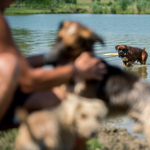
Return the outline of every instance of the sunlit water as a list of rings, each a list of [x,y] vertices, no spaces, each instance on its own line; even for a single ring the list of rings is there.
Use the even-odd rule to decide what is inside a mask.
[[[64,20],[71,20],[80,22],[87,26],[91,28],[99,35],[105,39],[106,47],[102,47],[98,42],[95,46],[95,53],[106,60],[110,63],[118,66],[122,66],[122,60],[117,56],[103,56],[103,54],[108,53],[116,53],[115,46],[121,44],[139,47],[141,48],[146,47],[146,51],[150,54],[150,15],[111,15],[75,14],[41,14],[39,15],[34,15],[12,16],[5,16],[12,30],[12,33],[15,39],[16,43],[22,52],[25,56],[33,54],[44,53],[48,52],[52,47],[54,43],[57,30],[60,22]],[[143,66],[136,64],[132,67],[124,67],[124,69],[132,72],[150,82],[150,66]],[[132,121],[127,121],[125,118],[124,121],[121,125],[119,124],[118,126],[124,126],[131,132]],[[147,64],[150,64],[150,60],[148,57]]]

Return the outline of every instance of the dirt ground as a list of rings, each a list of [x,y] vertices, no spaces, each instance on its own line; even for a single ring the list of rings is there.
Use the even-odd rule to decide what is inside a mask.
[[[140,138],[136,136],[129,134],[125,128],[118,128],[118,129],[114,127],[106,127],[106,126],[101,128],[99,133],[98,136],[98,140],[103,146],[103,150],[150,150],[148,146],[148,142],[147,141],[145,138]]]

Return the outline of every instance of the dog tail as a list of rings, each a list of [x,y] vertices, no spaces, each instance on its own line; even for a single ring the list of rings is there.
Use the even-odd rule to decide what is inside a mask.
[[[143,47],[143,50],[145,50],[145,47]]]

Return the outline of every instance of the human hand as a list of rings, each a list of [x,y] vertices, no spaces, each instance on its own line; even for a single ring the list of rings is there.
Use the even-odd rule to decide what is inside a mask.
[[[87,52],[83,52],[75,61],[74,64],[76,71],[76,75],[84,79],[91,79],[102,80],[104,76],[107,72],[106,65],[100,60],[102,59],[97,58],[92,56],[92,54]]]

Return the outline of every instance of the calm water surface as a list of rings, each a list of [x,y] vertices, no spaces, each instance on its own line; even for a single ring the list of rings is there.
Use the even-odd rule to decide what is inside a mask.
[[[52,47],[54,43],[56,33],[60,22],[64,20],[71,20],[80,22],[87,26],[91,28],[99,35],[105,39],[106,47],[102,47],[97,43],[95,46],[95,51],[97,55],[105,59],[110,63],[119,66],[123,65],[121,59],[116,56],[103,56],[104,53],[116,53],[115,48],[113,48],[117,45],[122,44],[139,47],[141,48],[146,47],[146,50],[150,56],[150,15],[111,15],[75,14],[42,14],[40,15],[35,15],[13,16],[6,16],[6,18],[9,23],[12,30],[12,33],[15,39],[16,43],[24,55],[28,55],[48,52]],[[142,66],[136,63],[133,67],[124,67],[124,69],[132,72],[150,82],[150,67],[146,66]],[[132,122],[129,122],[124,124],[130,131]],[[150,64],[150,59],[149,57],[146,64]]]

